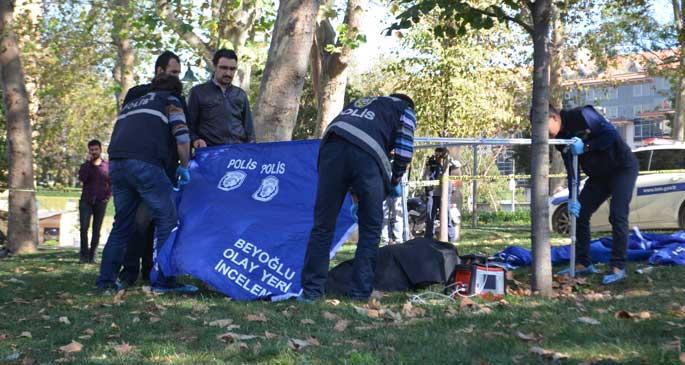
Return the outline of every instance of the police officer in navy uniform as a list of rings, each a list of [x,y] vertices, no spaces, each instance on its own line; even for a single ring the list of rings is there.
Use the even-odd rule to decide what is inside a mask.
[[[308,304],[318,299],[324,294],[329,264],[329,253],[338,214],[347,193],[352,190],[358,202],[358,214],[359,236],[353,266],[353,280],[348,296],[357,300],[368,300],[373,288],[375,265],[383,219],[383,202],[386,195],[399,196],[401,191],[399,183],[412,157],[413,149],[413,136],[416,124],[413,101],[405,94],[392,94],[388,96],[360,98],[349,104],[331,123],[325,133],[320,147],[318,166],[319,174],[313,226],[307,248],[301,279],[303,294],[297,299]],[[394,149],[394,159],[391,166],[388,155]]]
[[[96,284],[98,288],[108,293],[123,287],[117,279],[128,244],[132,237],[137,206],[143,201],[149,208],[155,224],[155,249],[159,249],[164,243],[177,223],[176,207],[172,195],[172,184],[165,171],[173,155],[169,147],[173,140],[181,163],[176,172],[176,178],[182,185],[191,181],[188,166],[190,155],[190,138],[181,101],[178,96],[183,86],[176,76],[158,75],[153,81],[148,93],[124,105],[115,124],[108,151],[110,159],[109,171],[115,206],[115,218],[113,227],[103,252],[100,271]],[[187,292],[198,291],[193,285],[179,285],[174,278],[153,270],[154,276],[151,281],[153,292],[166,292],[170,291]]]
[[[610,263],[610,270],[603,278],[603,284],[609,284],[624,279],[626,275],[624,266],[628,240],[630,203],[638,173],[638,163],[630,148],[620,136],[616,128],[591,106],[558,111],[550,105],[549,120],[550,138],[573,139],[573,145],[556,147],[562,154],[569,177],[569,190],[571,187],[570,180],[573,173],[572,155],[578,156],[579,166],[588,177],[576,203],[568,202],[568,213],[577,217],[577,260],[576,273],[581,274],[590,274],[599,272],[592,264],[589,251],[591,237],[590,230],[590,220],[593,213],[611,196],[609,220],[612,226],[612,257]],[[575,176],[581,176],[577,170]],[[561,274],[569,272],[565,269]]]

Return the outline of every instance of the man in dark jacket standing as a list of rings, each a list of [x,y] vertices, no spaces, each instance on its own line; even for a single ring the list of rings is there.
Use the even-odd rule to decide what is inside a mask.
[[[153,256],[154,226],[149,208],[142,202],[138,207],[136,214],[133,237],[127,248],[122,270],[119,275],[120,279],[128,285],[134,285],[139,275],[145,280],[149,280],[149,274],[153,264]],[[170,51],[165,51],[157,57],[155,64],[155,77],[162,75],[179,77],[181,70],[180,58],[174,53]],[[136,85],[128,91],[124,99],[124,105],[147,94],[151,88],[151,83]],[[173,184],[178,163],[178,157],[175,152],[175,142],[171,141],[170,150],[173,156],[169,160],[169,164],[166,168],[167,175]],[[187,119],[188,114],[185,100],[182,95],[178,95]]]
[[[314,222],[307,249],[301,279],[303,293],[297,300],[307,303],[317,300],[324,294],[329,264],[329,253],[338,214],[347,193],[352,191],[358,200],[358,214],[359,236],[353,266],[353,281],[348,296],[356,300],[368,300],[373,288],[375,265],[383,219],[383,205],[386,195],[400,196],[400,182],[413,155],[413,136],[416,124],[413,100],[404,94],[392,94],[387,97],[370,97],[358,99],[349,104],[331,123],[324,134],[319,153],[317,194],[314,212]],[[389,153],[394,150],[394,159],[392,165],[389,160]]]
[[[81,166],[79,170],[79,178],[82,184],[82,191],[79,203],[80,233],[80,263],[94,263],[99,243],[101,227],[107,207],[108,201],[111,196],[111,186],[108,173],[108,162],[101,158],[102,146],[100,140],[91,140],[88,144],[89,157]],[[92,216],[92,239],[89,248],[88,243],[88,230],[90,222]]]
[[[592,264],[589,253],[590,236],[590,220],[593,213],[611,196],[609,220],[612,226],[612,257],[610,263],[610,271],[603,277],[603,284],[609,284],[624,279],[626,275],[624,266],[628,241],[630,204],[638,173],[638,163],[629,146],[623,141],[615,127],[611,124],[591,106],[559,111],[550,106],[549,119],[550,138],[573,139],[574,143],[568,146],[557,146],[563,157],[569,177],[569,191],[571,187],[570,180],[572,175],[581,176],[579,171],[573,171],[572,155],[578,156],[579,165],[588,177],[576,203],[568,202],[568,213],[577,217],[577,260],[576,273],[581,274],[590,274],[598,272]]]
[[[153,82],[149,94],[125,104],[117,118],[108,151],[110,158],[110,175],[116,211],[114,225],[103,253],[100,274],[97,280],[97,287],[103,290],[118,289],[122,286],[117,281],[117,276],[124,258],[127,246],[132,236],[136,210],[141,201],[147,205],[155,223],[155,249],[159,249],[164,243],[177,223],[176,207],[172,197],[172,184],[164,171],[172,155],[169,146],[174,140],[181,163],[176,172],[176,179],[182,184],[190,182],[188,165],[190,156],[189,146],[190,140],[181,101],[178,97],[182,86],[177,77],[160,75]],[[153,291],[161,292],[174,291],[183,292],[197,291],[194,286],[177,284],[174,277],[166,277],[159,270],[151,281]]]
[[[193,147],[200,148],[219,145],[241,143],[255,143],[255,133],[247,94],[239,87],[232,85],[233,78],[237,68],[237,55],[233,50],[221,49],[213,55],[214,74],[212,80],[196,86],[191,89],[188,99],[189,119],[189,125]]]

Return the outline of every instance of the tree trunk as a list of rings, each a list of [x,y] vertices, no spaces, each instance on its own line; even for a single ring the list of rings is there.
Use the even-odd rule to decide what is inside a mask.
[[[134,75],[135,53],[132,41],[128,35],[131,17],[126,15],[131,14],[130,4],[130,0],[116,0],[114,6],[119,9],[113,13],[119,15],[114,17],[113,21],[112,38],[114,43],[117,48],[117,63],[114,70],[114,79],[119,83],[119,89],[117,95],[117,107],[121,108],[127,92],[134,84]]]
[[[327,45],[333,43],[332,39],[326,39],[320,35],[330,33],[324,29],[332,29],[329,22],[327,18],[320,23],[317,31],[316,46],[321,64],[321,74],[318,79],[317,104],[316,135],[322,136],[329,123],[337,116],[344,106],[345,93],[348,79],[348,65],[354,50],[351,45],[337,42],[338,47],[343,48],[334,54],[324,50]],[[348,0],[346,14],[344,22],[347,26],[346,40],[355,40],[359,31],[365,0]]]
[[[14,6],[14,1],[1,1],[0,6],[0,74],[4,99],[4,109],[7,126],[7,133],[9,160],[9,191],[8,246],[11,252],[19,254],[35,252],[38,241],[37,211],[34,184],[31,132],[29,117],[28,99],[16,36],[12,26]]]
[[[673,8],[675,25],[678,32],[678,41],[680,48],[678,87],[676,91],[675,104],[675,114],[672,129],[672,135],[674,139],[682,141],[685,140],[685,54],[685,20],[683,19],[685,11],[685,1],[672,0],[672,4]]]
[[[548,183],[549,165],[548,154],[549,150],[548,141],[549,70],[549,54],[548,50],[549,40],[551,0],[538,0],[532,5],[533,25],[534,59],[533,90],[532,101],[533,105],[532,122],[532,136],[531,165],[532,185],[531,212],[533,216],[531,229],[532,237],[533,264],[532,289],[544,296],[552,296],[552,278],[548,221],[548,199],[549,187]]]
[[[299,105],[299,100],[302,93],[304,81],[306,75],[319,5],[319,0],[284,0],[280,2],[271,42],[258,96],[256,102],[254,114],[255,128],[258,141],[279,141],[290,140],[295,126]]]
[[[565,31],[563,22],[561,21],[559,12],[556,6],[552,6],[552,22],[553,26],[551,38],[550,51],[550,104],[560,110],[563,106],[563,90],[562,86],[563,78],[562,72],[564,65],[564,57]],[[565,172],[565,168],[561,154],[557,152],[553,145],[549,147],[550,169],[550,174],[561,174]],[[566,182],[566,178],[549,178],[549,192],[552,194],[562,188]]]

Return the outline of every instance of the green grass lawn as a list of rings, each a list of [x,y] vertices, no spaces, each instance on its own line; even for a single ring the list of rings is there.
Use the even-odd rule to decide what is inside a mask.
[[[234,302],[207,289],[193,296],[171,295],[155,296],[138,287],[127,290],[122,299],[97,295],[92,291],[98,268],[94,265],[79,265],[76,251],[46,250],[37,254],[0,260],[0,363],[149,364],[238,364],[242,363],[295,364],[544,364],[553,362],[530,350],[537,347],[568,358],[558,362],[572,364],[678,364],[685,336],[685,268],[658,268],[645,275],[634,274],[636,265],[629,265],[630,275],[626,282],[610,287],[601,286],[600,276],[558,292],[564,295],[554,299],[509,295],[503,303],[478,301],[480,309],[463,306],[458,302],[417,305],[411,310],[402,308],[414,293],[393,293],[380,298],[381,318],[374,318],[354,308],[364,305],[345,300],[306,305],[293,302]],[[526,227],[502,227],[497,229],[463,230],[459,253],[494,252],[511,243],[530,244]],[[619,319],[614,314],[622,310],[633,313],[644,311],[642,319]],[[81,351],[68,354],[59,349],[74,340],[82,345]],[[335,261],[351,258],[354,246],[346,245]],[[529,271],[519,269],[514,276],[518,282],[529,283]],[[223,341],[216,337],[227,332],[258,337],[242,340],[228,334]],[[233,328],[221,328],[211,324],[218,320],[230,320]],[[303,340],[306,347],[298,349],[294,340]]]

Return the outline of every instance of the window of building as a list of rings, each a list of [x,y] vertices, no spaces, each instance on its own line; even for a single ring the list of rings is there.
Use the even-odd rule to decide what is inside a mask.
[[[638,117],[640,113],[641,113],[645,110],[643,110],[643,105],[638,104],[633,106],[633,115],[636,117]]]
[[[586,97],[586,101],[589,103],[594,103],[596,96],[595,90],[591,88],[588,88],[585,93]]]
[[[618,106],[610,106],[606,107],[606,112],[605,116],[608,118],[617,118],[618,116]]]
[[[605,90],[606,100],[614,100],[618,99],[618,88],[616,87],[611,87],[606,89]]]
[[[634,97],[638,97],[643,96],[642,91],[642,84],[637,84],[632,86],[633,91],[633,95]]]
[[[656,84],[653,82],[648,83],[642,84],[642,95],[645,96],[650,96],[655,95],[656,90]]]
[[[660,137],[664,135],[664,132],[662,128],[662,123],[658,121],[636,121],[634,125],[634,138],[637,140],[641,140],[646,138],[655,137]]]

